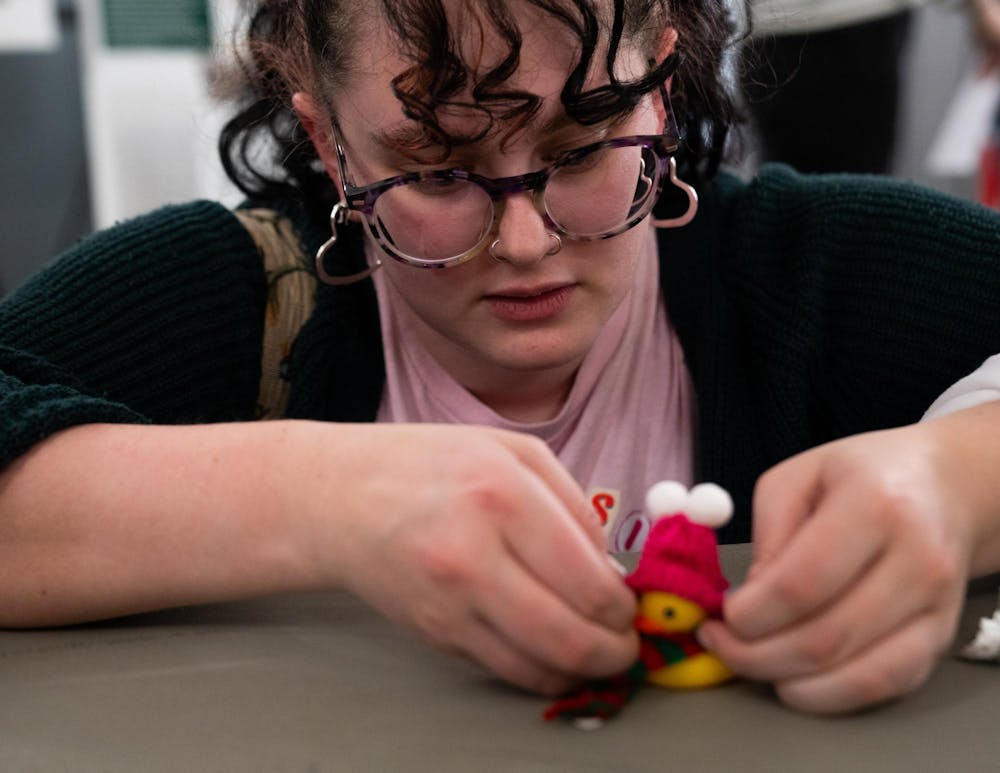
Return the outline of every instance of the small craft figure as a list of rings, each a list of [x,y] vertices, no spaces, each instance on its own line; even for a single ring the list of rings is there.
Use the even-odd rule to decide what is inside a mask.
[[[645,545],[636,570],[625,581],[638,595],[638,611],[635,626],[640,633],[644,652],[640,654],[647,667],[646,680],[661,687],[692,688],[712,686],[732,679],[732,672],[713,654],[705,650],[696,640],[693,632],[705,618],[721,618],[723,594],[729,585],[719,567],[717,542],[713,529],[725,524],[732,515],[732,500],[720,486],[708,483],[696,486],[689,492],[675,482],[663,482],[652,487],[647,494],[647,510],[656,520]]]
[[[563,717],[575,720],[578,726],[588,729],[617,714],[644,682],[675,689],[703,688],[727,682],[734,675],[722,661],[699,644],[693,632],[704,619],[721,617],[723,593],[729,585],[720,569],[714,528],[724,525],[732,515],[733,503],[726,490],[712,483],[699,484],[689,491],[679,483],[666,481],[655,484],[647,493],[646,510],[655,520],[634,572],[625,577],[626,584],[636,592],[638,604],[635,625],[640,635],[640,658],[625,674],[591,683],[547,708],[545,719]]]

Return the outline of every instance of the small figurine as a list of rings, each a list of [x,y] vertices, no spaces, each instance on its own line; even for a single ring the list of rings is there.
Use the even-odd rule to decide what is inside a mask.
[[[666,662],[647,671],[645,680],[660,686],[672,688],[692,688],[712,686],[729,680],[733,674],[717,657],[700,646],[692,633],[705,618],[721,618],[723,593],[729,586],[719,567],[717,543],[713,529],[723,525],[731,518],[733,506],[730,497],[721,487],[710,483],[700,484],[688,492],[677,482],[661,482],[648,490],[646,502],[647,510],[656,520],[645,545],[636,569],[625,581],[638,595],[638,613],[635,624],[646,645],[655,649]]]
[[[648,489],[645,508],[655,520],[635,570],[625,578],[625,583],[637,593],[638,605],[635,627],[640,633],[640,658],[625,674],[591,683],[549,707],[544,718],[571,718],[582,728],[598,727],[602,720],[615,716],[644,682],[674,689],[692,689],[712,686],[728,681],[734,675],[718,657],[702,648],[693,632],[704,619],[721,617],[723,593],[729,585],[720,569],[714,528],[724,525],[732,516],[733,504],[727,492],[716,484],[704,483],[687,490],[682,484],[665,480]]]

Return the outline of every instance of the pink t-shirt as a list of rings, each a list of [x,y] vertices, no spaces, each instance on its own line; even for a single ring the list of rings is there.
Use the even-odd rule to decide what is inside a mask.
[[[459,423],[485,425],[528,433],[543,439],[586,492],[604,522],[610,551],[639,550],[651,526],[642,508],[647,487],[660,480],[672,479],[691,487],[693,480],[693,455],[695,396],[679,342],[669,323],[660,291],[654,238],[635,275],[635,285],[612,316],[583,362],[563,408],[553,419],[535,423],[516,422],[500,416],[453,379],[428,353],[410,327],[401,324],[391,285],[377,271],[374,276],[378,296],[386,364],[386,382],[377,419],[381,422]]]

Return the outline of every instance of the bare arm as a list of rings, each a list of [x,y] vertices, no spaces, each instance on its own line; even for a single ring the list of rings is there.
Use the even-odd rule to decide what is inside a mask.
[[[281,517],[288,511],[288,487],[280,484],[282,454],[296,428],[288,422],[170,427],[87,425],[64,431],[34,449],[0,475],[0,625],[32,626],[70,623],[171,606],[232,599],[256,594],[337,583],[331,567],[310,567],[297,520]]]
[[[10,627],[64,624],[177,605],[217,601],[290,590],[342,586],[358,594],[385,615],[444,648],[464,654],[518,685],[551,693],[561,691],[580,678],[623,671],[635,656],[637,644],[631,625],[635,600],[605,558],[599,527],[582,492],[541,442],[523,435],[484,428],[425,425],[357,425],[291,421],[173,427],[87,425],[64,431],[43,442],[0,475],[0,625]]]

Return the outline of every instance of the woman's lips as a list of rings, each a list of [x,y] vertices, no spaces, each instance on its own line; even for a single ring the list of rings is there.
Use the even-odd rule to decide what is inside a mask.
[[[486,299],[494,315],[506,321],[536,321],[559,314],[569,305],[575,285],[569,284],[532,291],[516,291],[487,295]]]

